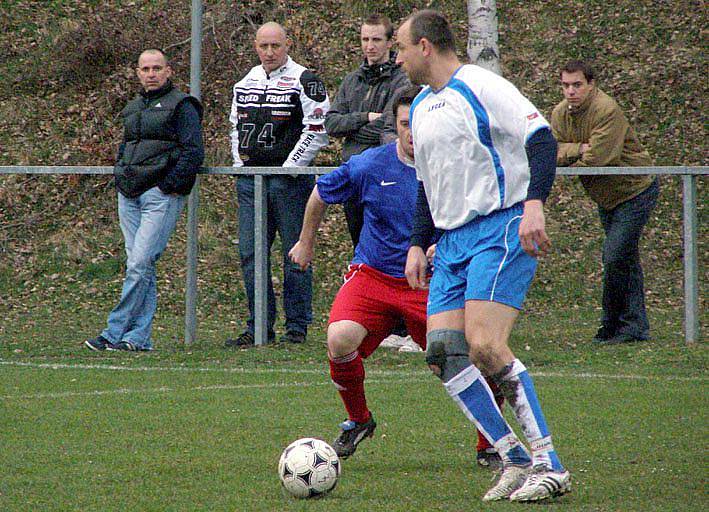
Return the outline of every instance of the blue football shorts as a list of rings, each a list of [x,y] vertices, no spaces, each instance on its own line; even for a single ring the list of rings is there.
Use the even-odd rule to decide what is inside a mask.
[[[520,310],[535,272],[537,261],[523,250],[518,233],[523,211],[522,202],[509,208],[495,211],[486,216],[477,217],[463,226],[445,232],[437,245],[433,264],[434,269],[430,284],[427,314],[431,315],[445,311],[464,308],[466,300],[494,301]]]

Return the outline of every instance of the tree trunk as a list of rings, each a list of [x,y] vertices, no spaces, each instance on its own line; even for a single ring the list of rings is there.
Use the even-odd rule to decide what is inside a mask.
[[[496,0],[467,0],[469,31],[467,51],[470,62],[501,75],[498,42],[498,25],[496,5]]]

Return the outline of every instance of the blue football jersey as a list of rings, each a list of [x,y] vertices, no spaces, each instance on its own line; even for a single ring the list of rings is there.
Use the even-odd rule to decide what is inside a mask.
[[[395,142],[386,145],[369,149],[353,157],[337,169],[319,178],[317,184],[319,195],[328,204],[342,203],[352,199],[358,200],[364,209],[364,223],[352,263],[363,263],[393,277],[403,277],[412,228],[418,188],[415,169],[399,160]]]

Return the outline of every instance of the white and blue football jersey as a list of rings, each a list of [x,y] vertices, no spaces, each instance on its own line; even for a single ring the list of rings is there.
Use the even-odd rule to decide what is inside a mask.
[[[478,216],[486,215],[496,210],[510,207],[526,199],[530,175],[525,143],[537,130],[550,127],[548,123],[536,108],[513,84],[496,74],[474,65],[463,65],[454,74],[445,87],[437,92],[427,86],[416,98],[411,108],[411,115],[417,178],[423,182],[435,227],[448,230],[462,226]]]

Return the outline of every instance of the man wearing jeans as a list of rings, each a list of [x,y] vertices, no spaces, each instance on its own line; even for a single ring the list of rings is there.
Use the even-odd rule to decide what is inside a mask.
[[[659,191],[657,178],[646,175],[608,175],[604,176],[580,176],[581,182],[592,200],[597,203],[599,214],[606,236],[603,246],[603,313],[601,325],[593,341],[602,344],[619,344],[649,339],[649,329],[644,300],[643,275],[638,247],[641,234],[656,203]],[[551,120],[552,131],[558,142],[557,165],[577,167],[626,166],[647,166],[652,164],[650,156],[641,146],[634,130],[616,102],[596,87],[593,70],[586,62],[572,60],[561,71],[562,88],[565,99],[555,107]]]
[[[293,168],[309,165],[328,140],[324,127],[325,116],[330,105],[324,85],[314,73],[292,60],[288,55],[290,42],[282,26],[270,21],[258,29],[254,44],[261,64],[253,68],[235,85],[230,120],[232,126],[231,141],[234,166],[271,166]],[[312,320],[312,270],[303,271],[288,259],[287,253],[299,238],[306,203],[314,184],[314,176],[282,174],[264,178],[268,216],[267,220],[268,264],[267,286],[268,326],[268,339],[273,341],[276,312],[275,296],[271,282],[270,261],[270,250],[278,230],[281,238],[283,257],[283,306],[285,317],[285,334],[281,341],[292,343],[303,343],[306,339],[307,329]],[[254,220],[254,180],[252,176],[240,176],[237,180],[237,194],[239,205],[239,247],[243,277],[248,299],[249,317],[245,330],[236,338],[226,340],[225,347],[246,347],[254,345],[254,271],[255,267]]]
[[[120,300],[109,315],[107,327],[97,337],[84,341],[87,348],[96,351],[110,350],[149,351],[154,347],[151,338],[152,323],[157,305],[156,262],[164,250],[173,231],[185,201],[195,182],[195,176],[204,159],[201,125],[202,107],[198,100],[176,89],[170,81],[172,71],[164,52],[150,48],[140,55],[136,72],[142,87],[139,95],[127,104],[121,113],[124,127],[124,140],[120,147],[114,171],[118,193],[118,213],[127,256],[126,271]]]

